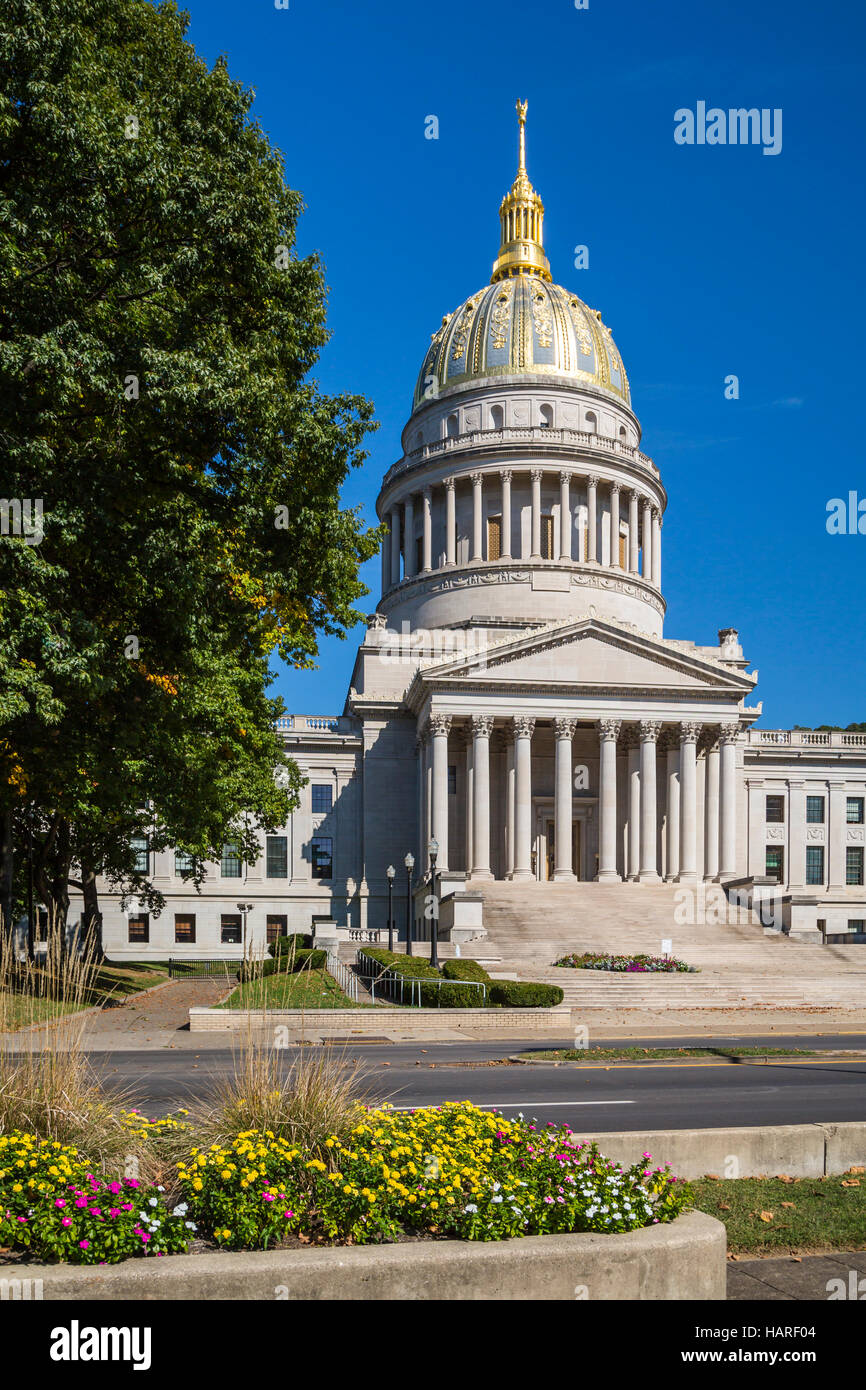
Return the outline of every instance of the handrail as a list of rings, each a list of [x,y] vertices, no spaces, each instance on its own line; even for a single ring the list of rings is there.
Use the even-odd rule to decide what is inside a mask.
[[[416,977],[403,975],[395,969],[383,965],[377,975],[362,978],[370,980],[370,991],[372,999],[376,998],[376,985],[383,985],[393,995],[399,991],[399,1004],[406,1004],[405,996],[407,987],[409,994],[408,1007],[422,1007],[422,986],[432,986],[437,988],[437,1008],[441,1007],[441,990],[444,985],[467,985],[482,990],[480,1007],[486,1007],[487,986],[483,982]],[[370,966],[380,966],[379,962],[362,951],[358,951],[356,959],[360,963],[364,963]],[[416,1003],[416,985],[418,986]]]

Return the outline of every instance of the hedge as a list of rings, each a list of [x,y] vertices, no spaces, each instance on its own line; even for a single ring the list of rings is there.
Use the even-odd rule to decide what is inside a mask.
[[[283,952],[276,958],[253,961],[244,961],[238,971],[238,979],[240,983],[253,979],[266,978],[276,973],[295,973],[303,968],[320,969],[326,967],[327,951],[320,949],[299,949],[293,953]]]
[[[493,981],[487,995],[492,1004],[508,1007],[551,1007],[562,1002],[564,995],[560,987],[543,983],[516,981]]]
[[[444,962],[442,966],[442,973],[445,978],[458,981],[473,981],[486,984],[490,982],[490,977],[486,970],[476,961],[471,959],[452,959]]]
[[[275,958],[288,952],[301,950],[312,946],[312,937],[308,934],[297,933],[290,935],[280,936],[268,946],[268,953]]]

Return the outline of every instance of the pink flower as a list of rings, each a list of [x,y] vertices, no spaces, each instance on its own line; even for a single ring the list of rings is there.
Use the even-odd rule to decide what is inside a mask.
[[[72,1224],[71,1218],[67,1217],[63,1217],[61,1222],[62,1226],[67,1227]]]
[[[121,1190],[121,1185],[118,1181],[114,1181],[109,1184],[108,1190],[114,1195],[118,1194]]]
[[[109,1211],[109,1216],[116,1219],[120,1214],[120,1208],[111,1208]]]
[[[79,1242],[79,1247],[85,1250],[89,1248],[90,1244],[89,1240],[83,1240]]]
[[[291,1210],[287,1210],[284,1212],[284,1216],[289,1219],[290,1219],[296,1214]]]
[[[101,1215],[101,1209],[97,1207],[90,1207],[89,1210],[91,1214]]]
[[[59,1198],[55,1200],[55,1207],[60,1208],[65,1207],[66,1203],[65,1199],[59,1199]]]
[[[141,1236],[142,1242],[145,1243],[149,1242],[151,1238],[149,1234],[142,1233]]]
[[[263,1200],[267,1202],[273,1202],[274,1198],[273,1194],[266,1192],[263,1195]]]
[[[75,1203],[76,1208],[82,1208],[87,1206],[87,1198],[82,1197],[77,1199]]]

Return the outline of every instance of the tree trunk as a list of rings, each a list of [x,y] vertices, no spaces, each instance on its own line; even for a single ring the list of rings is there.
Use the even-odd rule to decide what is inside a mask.
[[[89,959],[100,964],[105,960],[102,936],[102,916],[99,907],[96,879],[96,872],[93,868],[82,865],[82,877],[83,909],[81,927],[82,940]]]
[[[0,927],[11,937],[14,931],[13,908],[14,853],[13,844],[13,814],[11,809],[0,812]]]

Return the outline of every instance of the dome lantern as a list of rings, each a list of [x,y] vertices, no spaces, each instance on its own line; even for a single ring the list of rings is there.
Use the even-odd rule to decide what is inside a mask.
[[[528,102],[518,100],[516,104],[519,126],[519,162],[518,173],[510,190],[503,199],[500,208],[501,238],[499,254],[493,268],[491,284],[516,275],[532,274],[547,281],[552,279],[548,260],[543,250],[543,222],[544,208],[540,197],[533,188],[527,174],[525,155],[525,128]]]

